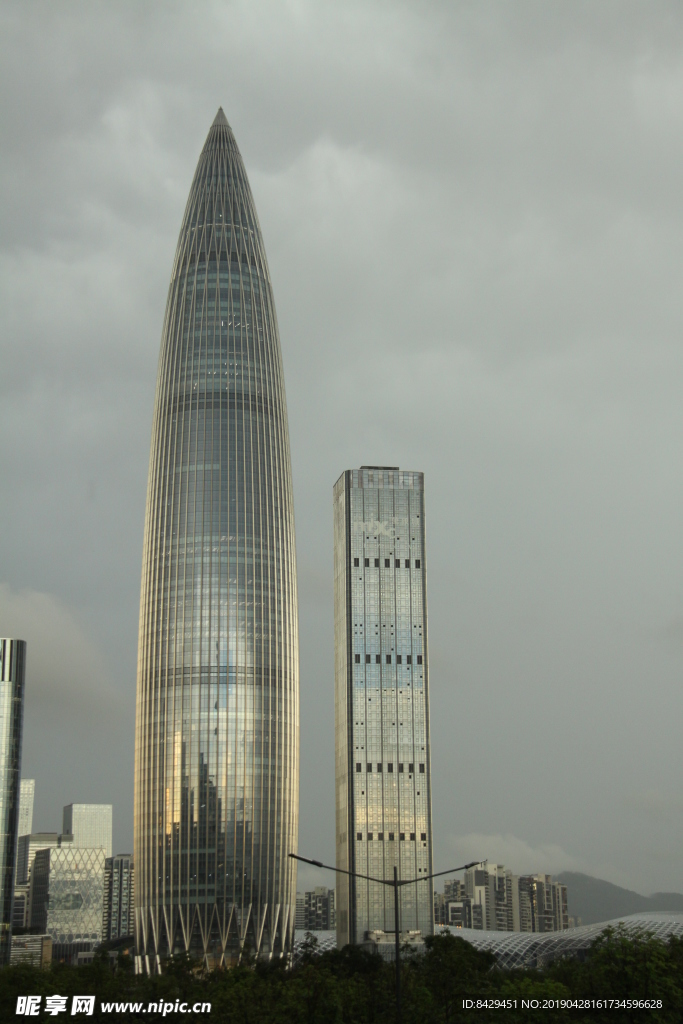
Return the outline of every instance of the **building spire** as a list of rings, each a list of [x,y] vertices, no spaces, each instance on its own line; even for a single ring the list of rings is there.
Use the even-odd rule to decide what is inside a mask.
[[[229,127],[229,124],[223,110],[222,106],[219,108],[213,123],[211,127],[220,126]]]

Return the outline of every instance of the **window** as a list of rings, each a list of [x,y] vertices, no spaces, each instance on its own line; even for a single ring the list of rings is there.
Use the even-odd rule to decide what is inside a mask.
[[[384,562],[385,566],[385,568],[389,568],[390,566],[390,560],[389,558],[385,558]]]
[[[397,655],[396,660],[397,665],[403,664],[402,663],[402,657],[401,655]]]
[[[354,559],[354,567],[359,567],[359,559],[360,558],[356,557]]]
[[[425,765],[424,763],[420,763],[419,766],[419,771],[420,773],[424,773],[425,771]]]
[[[404,769],[404,765],[403,763],[399,763],[398,768],[399,773],[403,773]]]
[[[364,562],[365,567],[369,567],[369,558],[365,557]]]
[[[400,568],[400,559],[396,558],[395,561],[395,568]]]
[[[384,835],[381,831],[379,834],[378,832],[378,840],[382,841],[384,839]]]
[[[378,653],[375,657],[376,664],[381,664],[381,655],[379,654]]]
[[[417,657],[417,664],[420,665],[423,663],[423,658],[421,654],[418,654]]]
[[[412,664],[412,655],[407,655],[406,661],[408,665]]]
[[[360,663],[360,654],[358,653],[356,654],[355,655],[355,663],[358,664]]]
[[[410,839],[411,841],[415,841],[416,837],[416,833],[412,832],[410,834]]]
[[[371,662],[371,656],[370,654],[366,654],[365,658],[366,664],[370,664]]]
[[[388,654],[386,656],[386,663],[387,665],[391,665],[391,656],[392,655]]]
[[[414,773],[414,765],[413,763],[409,763],[409,765],[408,770],[410,774]]]
[[[359,773],[361,772],[362,768],[362,764],[360,763],[356,763],[356,772]]]
[[[421,567],[421,561],[420,559],[416,559],[415,562],[415,568],[418,569]]]
[[[394,841],[394,834],[393,832],[389,832],[389,841]]]
[[[370,773],[372,772],[372,765],[371,763],[367,763],[367,772]]]
[[[383,769],[382,763],[378,763],[377,766],[377,771],[378,773],[382,773]]]
[[[405,568],[408,569],[410,568],[410,561],[411,560],[407,559],[405,561]]]
[[[373,840],[373,833],[368,833],[367,836],[368,840],[371,841]]]
[[[362,840],[362,833],[358,832],[360,833],[357,833],[357,840]]]
[[[374,566],[378,568],[380,563],[379,558],[375,558],[374,561]]]
[[[421,833],[421,841],[426,841],[427,835],[426,837],[426,833]]]
[[[401,841],[405,841],[405,833],[401,832],[399,836],[399,840]]]
[[[389,773],[393,773],[393,763],[388,763],[388,771]]]

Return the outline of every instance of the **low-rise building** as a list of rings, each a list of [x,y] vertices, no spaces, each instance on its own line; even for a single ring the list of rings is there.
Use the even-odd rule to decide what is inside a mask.
[[[49,967],[52,960],[52,935],[22,934],[24,935],[13,935],[10,958],[10,965],[24,963],[36,967]]]

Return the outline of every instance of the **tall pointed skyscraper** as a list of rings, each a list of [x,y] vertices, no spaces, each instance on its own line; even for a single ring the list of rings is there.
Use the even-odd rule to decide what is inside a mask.
[[[271,281],[258,219],[243,162],[228,122],[220,108],[201,152],[180,231],[163,326],[153,425],[143,555],[137,689],[135,799],[136,934],[139,970],[158,971],[165,955],[187,951],[209,966],[235,962],[245,945],[265,959],[288,954],[295,924],[296,863],[287,856],[298,849],[298,629],[294,520],[287,415],[279,338]]]

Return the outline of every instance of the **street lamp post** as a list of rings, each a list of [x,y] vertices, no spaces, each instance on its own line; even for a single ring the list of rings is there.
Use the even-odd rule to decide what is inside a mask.
[[[399,887],[425,881],[435,877],[450,874],[473,867],[482,861],[477,860],[455,868],[410,879],[402,880],[398,879],[398,868],[394,866],[392,879],[383,879],[326,865],[319,861],[303,857],[290,852],[289,857],[312,865],[356,878],[360,878],[381,884],[393,887],[394,891],[395,923],[395,965],[396,987],[396,1018],[397,1024],[401,1024],[400,953],[399,906]]]

